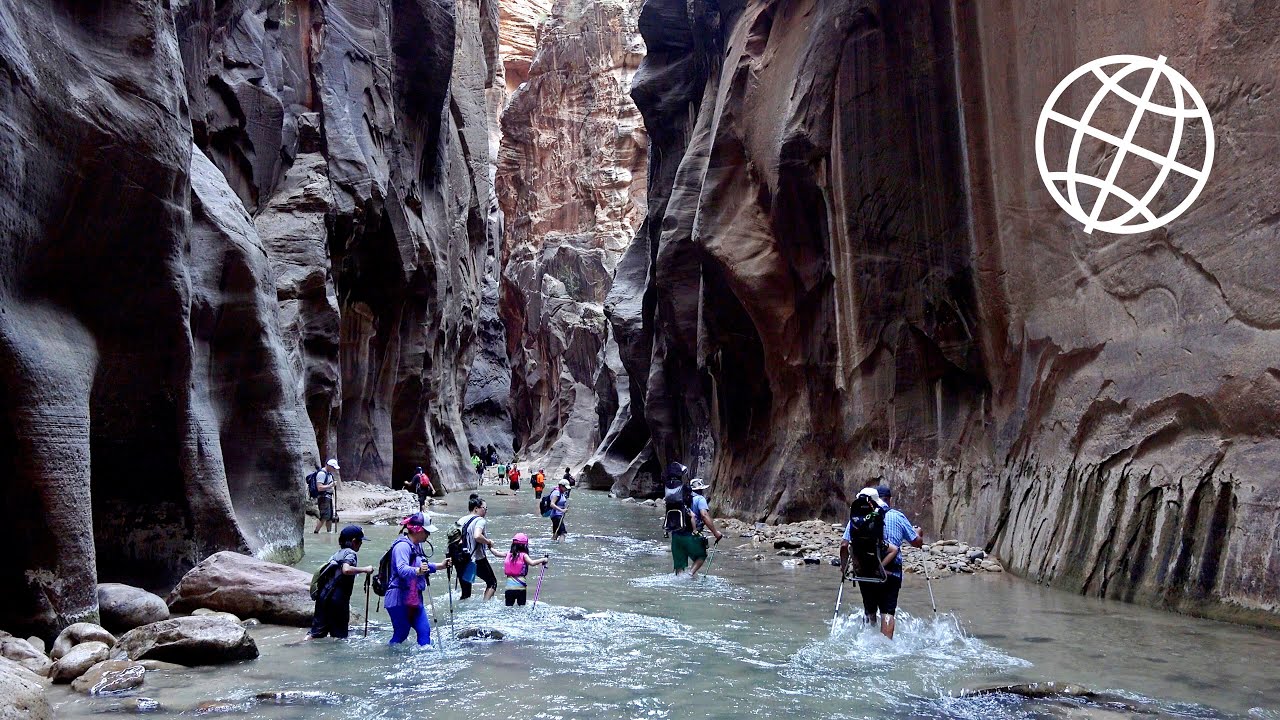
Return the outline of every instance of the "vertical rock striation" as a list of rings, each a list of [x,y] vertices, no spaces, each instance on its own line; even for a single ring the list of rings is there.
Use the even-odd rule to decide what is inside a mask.
[[[629,1],[557,0],[539,34],[539,44],[525,80],[512,97],[502,116],[502,138],[497,175],[498,196],[504,215],[501,310],[512,368],[511,399],[515,438],[523,457],[547,468],[582,464],[600,441],[616,410],[616,381],[607,363],[609,335],[603,307],[617,260],[632,238],[644,209],[646,137],[638,111],[629,96],[630,81],[645,50],[636,30],[636,5]]]
[[[632,89],[650,135],[648,212],[640,233],[621,259],[606,307],[628,377],[629,417],[593,469],[598,483],[651,492],[654,469],[680,458],[713,483],[713,505],[736,515],[765,520],[840,516],[865,478],[883,477],[898,486],[897,500],[932,528],[982,543],[1019,572],[1079,592],[1276,625],[1280,620],[1280,487],[1275,480],[1280,434],[1274,411],[1277,298],[1267,289],[1279,271],[1262,248],[1274,237],[1275,169],[1261,160],[1275,152],[1274,47],[1250,30],[1280,22],[1273,11],[1250,14],[1240,2],[1209,12],[1190,3],[1142,2],[1125,12],[1087,2],[1054,9],[1032,3],[877,2],[866,0],[645,0],[639,25],[649,51]],[[1060,77],[1117,47],[1153,56],[1164,53],[1205,95],[1220,141],[1214,177],[1191,212],[1164,230],[1137,236],[1087,235],[1053,204],[1035,169],[1034,134],[1040,107]],[[1102,148],[1092,148],[1086,162],[1103,163]]]
[[[100,579],[163,589],[206,556],[223,548],[284,560],[300,557],[305,467],[326,454],[340,457],[347,477],[385,483],[421,463],[449,487],[468,487],[461,413],[466,369],[473,351],[491,187],[484,94],[497,65],[497,5],[490,0],[461,0],[456,3],[248,0],[153,3],[0,0],[0,147],[0,393],[0,494],[25,542],[1,573],[0,627],[44,634],[97,613],[95,585]]]

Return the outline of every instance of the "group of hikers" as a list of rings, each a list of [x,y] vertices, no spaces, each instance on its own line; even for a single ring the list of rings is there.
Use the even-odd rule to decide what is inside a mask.
[[[349,605],[356,575],[366,574],[366,586],[382,597],[393,626],[391,644],[402,643],[414,629],[419,645],[430,645],[430,624],[421,602],[424,591],[430,600],[430,574],[457,570],[461,600],[470,599],[477,579],[484,582],[483,600],[493,599],[499,582],[488,557],[503,558],[506,606],[526,605],[529,568],[548,565],[549,557],[532,558],[527,533],[515,533],[507,551],[500,550],[488,536],[487,503],[474,492],[468,497],[468,514],[458,519],[448,537],[447,558],[440,564],[429,562],[421,544],[439,529],[422,514],[426,500],[436,489],[420,466],[407,487],[419,498],[419,511],[401,520],[401,531],[377,567],[357,565],[364,532],[358,525],[348,525],[339,532],[339,549],[313,576],[312,595],[316,602],[314,622],[307,638],[348,637]],[[892,507],[892,489],[877,479],[869,480],[852,501],[840,549],[841,595],[846,578],[856,582],[862,595],[865,623],[878,626],[886,637],[893,639],[898,596],[902,585],[902,548],[906,543],[920,548],[923,541],[919,526],[913,526],[904,513]],[[684,479],[689,468],[678,462],[671,462],[664,475],[665,531],[669,538],[674,571],[677,576],[687,569],[695,579],[709,558],[712,547],[707,531],[717,544],[724,536],[713,519],[705,493],[710,487],[702,478]],[[544,498],[545,474],[541,469],[534,474],[533,489],[542,516],[551,520],[551,540],[556,543],[567,537],[566,513],[575,481],[568,467],[552,492]],[[337,519],[334,494],[340,467],[336,459],[330,459],[324,467],[306,478],[320,515],[313,533],[323,525],[330,531]],[[508,473],[512,489],[519,489],[519,470],[514,462],[498,471]]]

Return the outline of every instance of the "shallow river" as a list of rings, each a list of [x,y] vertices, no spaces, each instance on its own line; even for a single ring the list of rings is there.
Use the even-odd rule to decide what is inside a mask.
[[[264,625],[251,629],[262,653],[258,661],[179,673],[150,672],[140,693],[161,703],[160,716],[191,716],[202,701],[229,700],[242,716],[277,718],[677,718],[801,717],[806,718],[969,718],[1114,717],[1141,709],[1147,717],[1280,717],[1280,634],[1200,620],[1048,590],[1006,575],[959,576],[933,582],[939,613],[934,617],[923,578],[909,575],[902,593],[896,642],[862,630],[855,616],[831,626],[839,572],[833,567],[784,568],[772,557],[760,563],[716,553],[700,581],[671,577],[669,554],[652,510],[587,491],[575,492],[569,516],[570,542],[550,545],[548,521],[536,516],[532,495],[496,498],[488,487],[490,536],[504,550],[514,532],[530,532],[534,555],[549,551],[552,559],[536,610],[503,607],[500,601],[454,603],[456,629],[491,627],[505,634],[503,641],[445,639],[432,648],[386,646],[390,625],[385,612],[374,611],[367,640],[356,626],[351,640],[290,645],[304,630]],[[1052,680],[1110,692],[1102,701],[1033,701],[1006,695],[962,697],[964,689]],[[57,687],[51,691],[59,717],[90,717],[117,707],[120,698],[84,698]],[[373,527],[361,553],[361,563],[375,564],[395,533],[391,527]],[[250,700],[264,691],[307,691],[296,704],[266,705]],[[318,566],[335,549],[309,535],[304,570]],[[447,629],[450,613],[442,575],[432,585],[437,613]],[[850,586],[842,613],[859,612],[859,594]],[[435,537],[435,560],[443,560],[444,537]],[[465,501],[455,493],[448,509],[456,513]],[[441,532],[455,516],[436,515]],[[352,606],[364,610],[360,584]]]

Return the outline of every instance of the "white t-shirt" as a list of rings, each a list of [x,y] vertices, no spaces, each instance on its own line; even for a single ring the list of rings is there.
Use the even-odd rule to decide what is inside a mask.
[[[456,525],[460,528],[469,523],[467,530],[469,537],[465,538],[468,548],[472,550],[472,560],[478,561],[486,559],[486,551],[487,547],[485,544],[476,542],[477,536],[484,533],[487,526],[487,518],[472,515],[467,515],[457,520]]]

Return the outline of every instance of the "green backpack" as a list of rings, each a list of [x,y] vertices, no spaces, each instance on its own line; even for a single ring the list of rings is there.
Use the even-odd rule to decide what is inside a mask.
[[[341,569],[339,564],[329,560],[314,573],[311,580],[309,591],[312,600],[318,600],[322,590],[328,586],[335,575]]]

